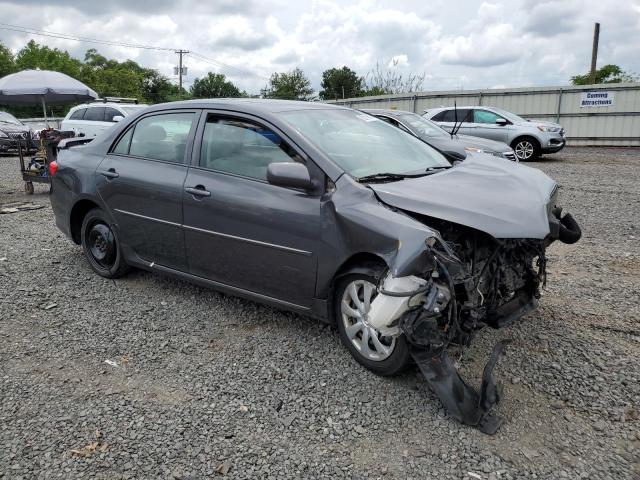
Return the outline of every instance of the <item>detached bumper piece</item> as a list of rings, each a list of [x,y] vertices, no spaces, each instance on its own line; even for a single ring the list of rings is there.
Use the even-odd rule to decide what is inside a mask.
[[[494,368],[504,348],[504,343],[499,342],[495,346],[489,360],[484,368],[481,388],[479,393],[463,380],[446,351],[442,350],[435,355],[427,350],[411,346],[410,350],[413,358],[427,382],[443,404],[449,415],[466,425],[474,427],[486,434],[494,435],[505,420],[501,417],[493,414],[490,410],[501,400],[502,388],[495,381],[492,374]]]

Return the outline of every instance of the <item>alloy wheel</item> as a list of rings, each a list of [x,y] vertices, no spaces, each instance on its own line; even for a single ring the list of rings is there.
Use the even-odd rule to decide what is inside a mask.
[[[371,302],[377,294],[376,288],[374,284],[365,280],[353,280],[345,289],[341,301],[341,314],[346,334],[361,356],[369,360],[376,361],[382,361],[386,359],[393,353],[396,341],[394,337],[388,337],[383,335],[369,324],[369,319],[368,315],[371,308]]]
[[[529,160],[533,156],[534,150],[534,145],[530,141],[526,140],[522,140],[517,143],[515,149],[515,153],[519,160]]]

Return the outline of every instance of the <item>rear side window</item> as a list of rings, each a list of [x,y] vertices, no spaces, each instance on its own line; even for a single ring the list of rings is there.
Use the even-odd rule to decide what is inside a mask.
[[[303,161],[292,148],[283,141],[278,134],[265,127],[249,121],[209,116],[203,134],[200,162],[201,167],[213,170],[266,181],[267,165],[277,162]]]
[[[122,113],[115,109],[110,107],[105,107],[104,120],[104,121],[109,122],[113,122],[113,117],[118,116],[120,116],[125,117]]]
[[[465,123],[469,123],[473,121],[471,109],[457,109],[457,113],[455,109],[452,109],[441,112],[442,118],[437,120],[433,119],[436,121],[449,122],[456,122],[454,121]]]
[[[195,117],[195,113],[174,113],[149,116],[142,119],[136,124],[130,142],[129,155],[177,163],[183,163],[187,143],[187,139]],[[126,143],[127,133],[116,146],[114,153],[124,147],[119,144]]]
[[[431,120],[436,122],[443,121],[444,117],[445,117],[446,111],[443,111],[438,113],[431,118]]]
[[[84,116],[83,120],[88,121],[104,121],[104,115],[105,107],[91,107],[87,109],[87,110]]]
[[[69,118],[69,120],[79,120],[83,119],[84,116],[87,109],[86,108],[82,108],[74,111]]]

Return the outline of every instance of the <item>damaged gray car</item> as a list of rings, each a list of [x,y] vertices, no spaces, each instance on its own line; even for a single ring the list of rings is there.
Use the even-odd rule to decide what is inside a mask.
[[[57,162],[51,163],[52,202],[58,227],[82,248],[93,271],[107,278],[121,277],[132,267],[155,271],[335,323],[345,347],[361,365],[380,375],[395,375],[414,361],[451,416],[486,433],[496,432],[501,420],[490,411],[501,395],[491,372],[504,345],[497,344],[486,367],[480,392],[461,379],[446,351],[450,344],[468,345],[480,328],[504,328],[536,308],[545,277],[546,249],[555,240],[574,244],[580,237],[580,229],[570,214],[561,214],[556,183],[540,171],[483,154],[471,154],[461,163],[375,117],[347,108],[323,104],[250,99],[200,100],[157,105],[130,117],[87,144],[87,138],[62,141]]]

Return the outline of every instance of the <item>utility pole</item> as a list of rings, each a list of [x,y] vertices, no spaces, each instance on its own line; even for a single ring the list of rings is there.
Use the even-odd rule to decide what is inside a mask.
[[[596,81],[596,66],[598,49],[600,28],[600,23],[595,23],[594,32],[592,51],[591,63],[590,78],[590,83],[595,85]]]
[[[180,50],[175,51],[179,56],[179,67],[178,65],[177,71],[179,78],[179,95],[183,94],[182,93],[182,87],[183,65],[183,55],[189,53],[189,51],[180,49]]]
[[[344,101],[345,97],[344,86],[341,86],[342,90],[342,98]]]

